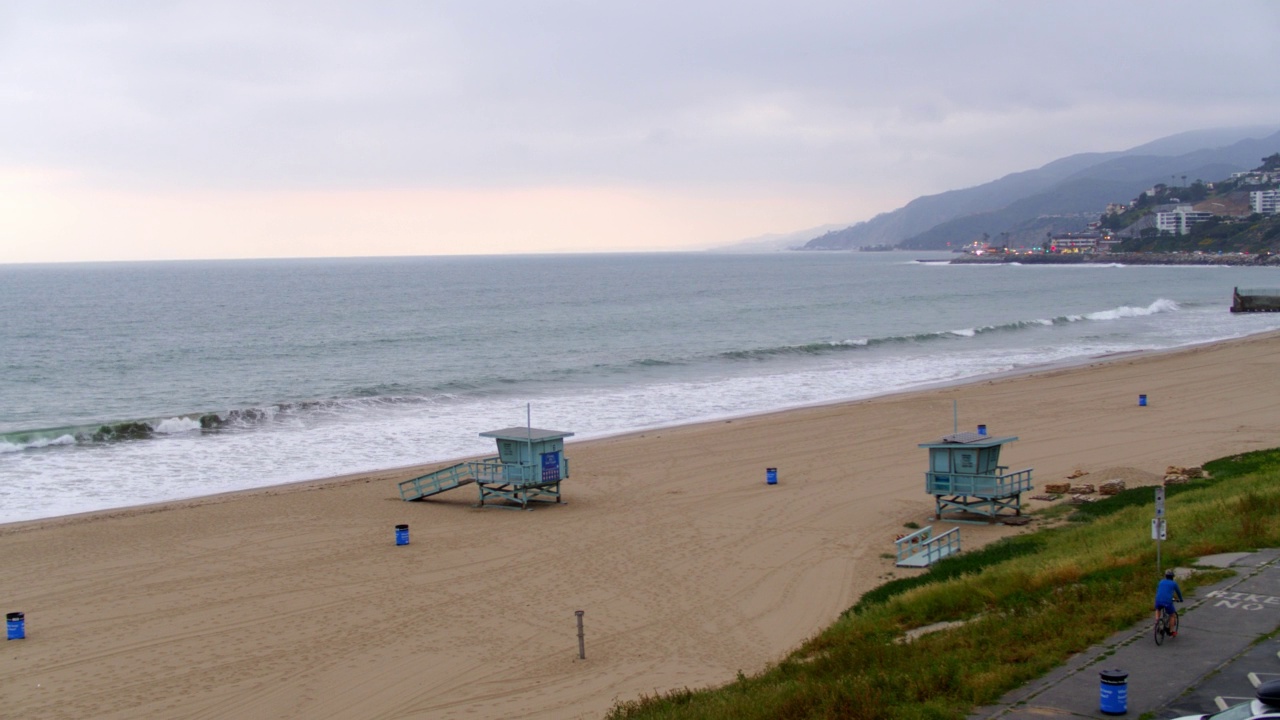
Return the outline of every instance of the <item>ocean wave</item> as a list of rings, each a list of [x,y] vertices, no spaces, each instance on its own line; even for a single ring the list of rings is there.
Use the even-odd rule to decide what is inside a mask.
[[[869,348],[890,344],[926,342],[944,340],[969,339],[989,333],[1018,332],[1033,328],[1039,328],[1085,321],[1105,321],[1179,311],[1183,308],[1175,301],[1161,298],[1144,307],[1123,306],[1089,313],[1023,320],[1003,324],[953,329],[949,330],[831,342],[819,342],[804,344],[723,352],[717,357],[730,360],[760,360],[775,356],[796,355],[813,355]]]
[[[512,378],[491,378],[432,389],[429,394],[413,394],[409,388],[391,385],[352,387],[349,397],[289,402],[260,406],[50,428],[0,433],[0,454],[61,447],[162,439],[177,436],[255,431],[274,423],[323,421],[323,417],[375,412],[391,406],[455,402],[460,400],[508,393],[507,385],[521,382]],[[1008,333],[1080,322],[1105,322],[1183,310],[1177,301],[1161,298],[1146,306],[1123,306],[1087,313],[1016,321],[1002,324],[878,337],[862,337],[723,352],[710,357],[677,360],[641,359],[631,362],[629,367],[652,368],[683,366],[710,361],[761,362],[788,357],[812,357],[848,352],[860,352],[888,345],[942,342],[964,342],[989,333]],[[611,366],[625,373],[625,366]]]
[[[720,353],[718,357],[731,360],[758,360],[776,356],[799,355],[818,355],[841,350],[863,348],[876,341],[865,337],[840,341],[828,341],[745,350],[737,350]]]
[[[1181,308],[1177,302],[1166,299],[1159,299],[1146,307],[1137,307],[1123,306],[1103,311],[1087,314],[1083,317],[1089,320],[1113,320],[1122,318],[1147,316],[1165,312],[1176,312]]]
[[[370,398],[353,397],[342,399],[285,403],[275,405],[140,419],[131,419],[64,427],[11,431],[0,435],[0,454],[62,446],[88,445],[156,439],[172,436],[254,430],[266,424],[307,415],[326,415],[405,402],[424,402],[426,398],[379,397]]]

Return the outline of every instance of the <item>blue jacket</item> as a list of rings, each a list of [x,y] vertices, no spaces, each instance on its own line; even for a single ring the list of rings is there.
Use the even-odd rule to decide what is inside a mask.
[[[1179,601],[1183,600],[1180,588],[1174,580],[1166,578],[1161,580],[1158,585],[1155,598],[1155,602],[1157,606],[1166,605],[1170,605],[1175,598]]]

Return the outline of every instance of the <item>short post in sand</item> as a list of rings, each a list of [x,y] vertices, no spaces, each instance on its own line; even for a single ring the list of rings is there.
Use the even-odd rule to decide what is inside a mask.
[[[585,659],[585,650],[584,627],[583,621],[584,611],[582,610],[575,611],[577,623],[577,631],[579,654],[579,659]]]

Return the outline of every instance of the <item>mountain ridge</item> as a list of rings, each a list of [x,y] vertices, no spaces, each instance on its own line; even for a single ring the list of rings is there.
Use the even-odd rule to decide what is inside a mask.
[[[1187,182],[1197,179],[1211,180],[1256,166],[1259,158],[1280,150],[1280,128],[1252,126],[1241,128],[1219,128],[1191,131],[1161,138],[1123,151],[1079,153],[1061,158],[1034,169],[1016,172],[977,186],[916,198],[902,207],[842,229],[830,231],[805,243],[801,250],[850,250],[869,245],[891,245],[913,249],[937,249],[961,245],[983,234],[1021,236],[1018,228],[1045,216],[1066,216],[1092,213],[1095,220],[1109,202],[1126,202],[1151,186],[1186,176]],[[1081,230],[1079,219],[1039,225],[1035,233]],[[1203,142],[1224,143],[1205,148]]]

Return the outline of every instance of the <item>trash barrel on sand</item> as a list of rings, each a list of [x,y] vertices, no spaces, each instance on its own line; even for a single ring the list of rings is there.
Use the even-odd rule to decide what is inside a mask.
[[[6,614],[6,620],[7,640],[17,640],[25,638],[25,616],[23,612],[10,612]]]
[[[406,524],[399,524],[395,526],[395,542],[397,546],[400,546],[409,544],[409,526]]]
[[[767,468],[766,473],[766,481],[768,485],[777,485],[777,468]]]

